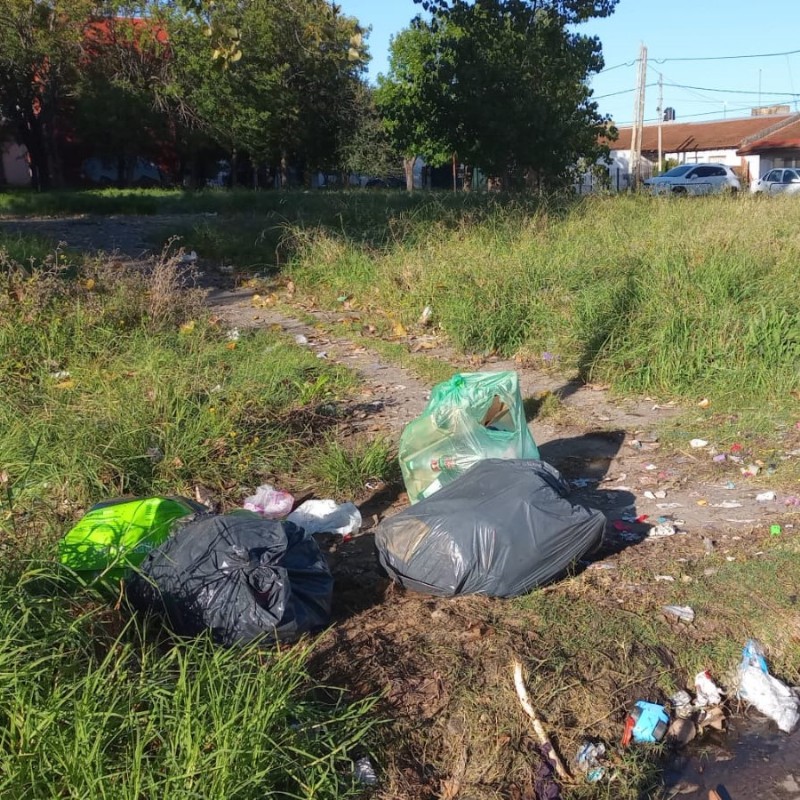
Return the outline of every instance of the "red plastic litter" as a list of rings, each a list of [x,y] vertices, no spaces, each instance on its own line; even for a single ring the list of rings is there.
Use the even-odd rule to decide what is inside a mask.
[[[637,517],[636,520],[637,523],[643,523],[647,521],[648,517],[648,515],[644,514]]]
[[[617,530],[623,532],[631,532],[634,530],[632,525],[621,520],[615,520],[613,523],[613,527]]]
[[[731,447],[731,452],[733,453],[737,453],[742,451],[743,450],[743,446],[742,445],[738,443],[734,443]]]

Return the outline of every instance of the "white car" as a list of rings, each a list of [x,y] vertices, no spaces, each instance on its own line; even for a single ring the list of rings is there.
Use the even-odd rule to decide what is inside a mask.
[[[737,192],[742,188],[739,179],[729,166],[721,164],[684,164],[671,169],[662,175],[654,177],[644,181],[644,185],[654,194],[681,194],[702,195],[726,191],[731,192]]]
[[[800,168],[786,168],[782,169],[774,169],[769,172],[751,185],[751,192],[755,193],[774,194],[791,194],[800,193]]]

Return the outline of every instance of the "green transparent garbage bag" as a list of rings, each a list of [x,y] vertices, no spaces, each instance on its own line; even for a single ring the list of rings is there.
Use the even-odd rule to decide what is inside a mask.
[[[166,540],[177,520],[203,510],[201,506],[184,497],[153,497],[115,500],[95,505],[81,519],[59,542],[59,561],[74,571],[116,579],[125,576],[128,568],[138,566],[149,552]]]
[[[462,373],[434,386],[425,412],[406,426],[400,438],[399,453],[400,466],[410,502],[415,503],[446,485],[478,461],[489,458],[514,459],[539,459],[539,452],[527,426],[517,375],[513,370],[493,373]]]

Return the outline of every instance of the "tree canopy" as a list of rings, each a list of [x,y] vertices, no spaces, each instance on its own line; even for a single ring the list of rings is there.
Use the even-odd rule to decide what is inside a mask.
[[[430,21],[419,18],[392,41],[389,73],[380,83],[380,104],[395,143],[404,152],[414,151],[436,165],[449,153],[457,153],[460,160],[514,184],[524,181],[547,185],[559,182],[580,158],[592,158],[603,152],[597,141],[608,123],[599,113],[588,86],[589,77],[604,67],[600,40],[574,31],[572,27],[591,18],[611,14],[618,0],[426,0],[422,4],[431,14]]]

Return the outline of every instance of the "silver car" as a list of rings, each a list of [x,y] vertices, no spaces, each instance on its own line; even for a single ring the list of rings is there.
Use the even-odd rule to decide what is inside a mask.
[[[800,193],[800,168],[785,168],[781,169],[774,169],[770,171],[760,179],[754,182],[751,186],[751,192],[755,193],[774,194],[791,194]]]
[[[742,188],[739,179],[729,166],[722,164],[683,164],[669,170],[662,175],[654,177],[644,181],[644,186],[655,194],[681,194],[702,195],[727,191],[736,192]]]

